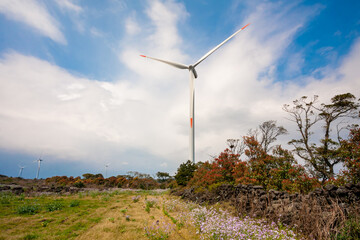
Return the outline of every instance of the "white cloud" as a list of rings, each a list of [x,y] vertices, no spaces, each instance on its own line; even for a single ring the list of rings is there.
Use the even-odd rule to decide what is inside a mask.
[[[78,32],[83,33],[84,33],[87,28],[86,23],[84,19],[85,14],[87,14],[81,6],[77,4],[75,4],[76,0],[55,0],[56,3],[62,12],[62,13],[67,14],[70,19],[72,22],[74,27]],[[99,37],[102,33],[96,29],[92,27],[90,29],[90,33],[95,36]]]
[[[167,106],[156,99],[142,87],[136,87],[128,82],[105,83],[76,77],[62,69],[45,61],[15,53],[11,53],[4,56],[0,65],[0,118],[1,126],[0,147],[32,153],[44,151],[49,155],[60,157],[66,157],[91,161],[96,161],[102,153],[102,148],[115,147],[108,152],[118,153],[130,149],[142,149],[154,154],[166,154],[173,151],[174,147],[163,148],[169,140],[177,144],[176,136],[166,136],[170,129],[174,129],[172,121],[162,114],[164,109],[161,105]],[[113,154],[110,158],[117,158]],[[160,104],[158,110],[156,104]]]
[[[178,47],[181,43],[181,39],[178,35],[177,25],[179,21],[185,18],[187,14],[182,4],[171,1],[166,1],[162,2],[158,0],[153,1],[149,1],[149,7],[146,12],[149,18],[154,25],[155,29],[154,33],[149,37],[149,41],[151,41],[157,49],[155,50],[161,50],[174,48]]]
[[[83,9],[78,5],[76,5],[73,1],[69,0],[56,0],[56,2],[60,7],[62,9],[74,12],[78,14],[78,13],[82,12]]]
[[[90,30],[90,32],[93,36],[98,37],[103,37],[104,35],[101,31],[94,27],[91,27]]]
[[[0,12],[6,16],[9,19],[21,22],[31,27],[41,34],[48,37],[53,40],[57,42],[62,44],[66,44],[66,40],[59,28],[59,24],[51,15],[43,4],[34,0],[2,0],[0,3]]]
[[[126,33],[129,35],[134,35],[138,34],[141,30],[141,29],[138,23],[136,21],[135,14],[134,12],[131,16],[126,19],[125,25]]]

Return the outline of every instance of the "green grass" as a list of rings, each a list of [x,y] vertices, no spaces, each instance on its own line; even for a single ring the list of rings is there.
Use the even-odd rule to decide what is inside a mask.
[[[23,195],[18,196],[11,194],[0,194],[0,240],[4,239],[8,240],[17,239],[54,239],[58,240],[63,239],[102,239],[105,234],[113,236],[113,239],[146,239],[144,231],[144,226],[151,223],[164,216],[161,208],[157,204],[165,197],[167,197],[166,193],[161,193],[154,191],[148,191],[142,190],[139,191],[89,192],[85,192],[68,196],[44,195],[36,197],[27,197]],[[135,196],[142,196],[138,198],[145,201],[134,202],[131,198]],[[152,215],[145,214],[143,209],[147,206],[151,211]]]
[[[104,207],[104,204],[95,199],[90,198],[85,196],[79,199],[77,195],[71,196],[51,196],[31,197],[17,196],[9,194],[0,194],[0,239],[72,239],[93,225],[98,223],[101,219],[100,213],[95,210]]]
[[[360,220],[356,218],[352,217],[350,217],[345,223],[344,227],[341,230],[339,234],[334,237],[333,238],[333,239],[340,240],[353,240],[360,239]]]

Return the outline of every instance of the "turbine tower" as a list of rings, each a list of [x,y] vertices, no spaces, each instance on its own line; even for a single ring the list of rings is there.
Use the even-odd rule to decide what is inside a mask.
[[[139,55],[142,57],[147,58],[167,64],[180,69],[185,69],[189,70],[190,76],[190,84],[189,82],[190,88],[190,123],[189,146],[189,160],[195,163],[195,136],[194,138],[195,132],[195,109],[194,102],[195,94],[194,81],[198,76],[196,71],[195,68],[210,55],[227,42],[241,31],[246,28],[249,24],[247,24],[222,42],[218,45],[212,49],[202,57],[195,63],[192,65],[186,65],[179,63],[172,62],[164,60],[143,55]]]
[[[39,179],[39,177],[41,162],[43,161],[40,157],[39,159],[34,161],[34,162],[38,162],[38,166],[37,170],[36,179]]]
[[[20,169],[18,177],[21,178],[23,170],[25,167],[26,166],[22,166],[18,165]]]
[[[107,177],[107,168],[109,167],[110,163],[106,163],[108,164],[105,164],[105,180]]]

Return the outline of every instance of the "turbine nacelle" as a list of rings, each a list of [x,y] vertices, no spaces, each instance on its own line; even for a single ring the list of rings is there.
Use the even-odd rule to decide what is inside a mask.
[[[199,77],[198,76],[197,72],[196,71],[194,66],[191,65],[188,67],[189,71],[193,73],[195,78]]]

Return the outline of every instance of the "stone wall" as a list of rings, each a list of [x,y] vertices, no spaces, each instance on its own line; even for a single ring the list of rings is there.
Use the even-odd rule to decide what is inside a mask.
[[[335,224],[350,215],[359,214],[360,202],[360,185],[347,184],[347,185],[339,187],[332,185],[328,185],[323,188],[318,188],[306,195],[297,193],[292,194],[271,190],[266,192],[262,186],[244,185],[222,185],[211,191],[196,191],[192,188],[172,193],[186,199],[200,203],[206,202],[212,204],[222,201],[228,201],[234,206],[238,214],[243,215],[245,214],[254,217],[265,217],[269,219],[278,220],[287,225],[296,225],[301,224],[306,226],[308,224]]]
[[[35,185],[30,187],[28,186],[23,186],[15,184],[0,184],[0,192],[7,193],[5,192],[10,192],[14,194],[23,194],[21,193],[28,194],[41,193],[48,194],[52,193],[56,194],[61,193],[68,193],[72,194],[81,191],[89,190],[88,189],[72,187],[65,186],[61,186],[49,185],[51,186],[43,185]]]

